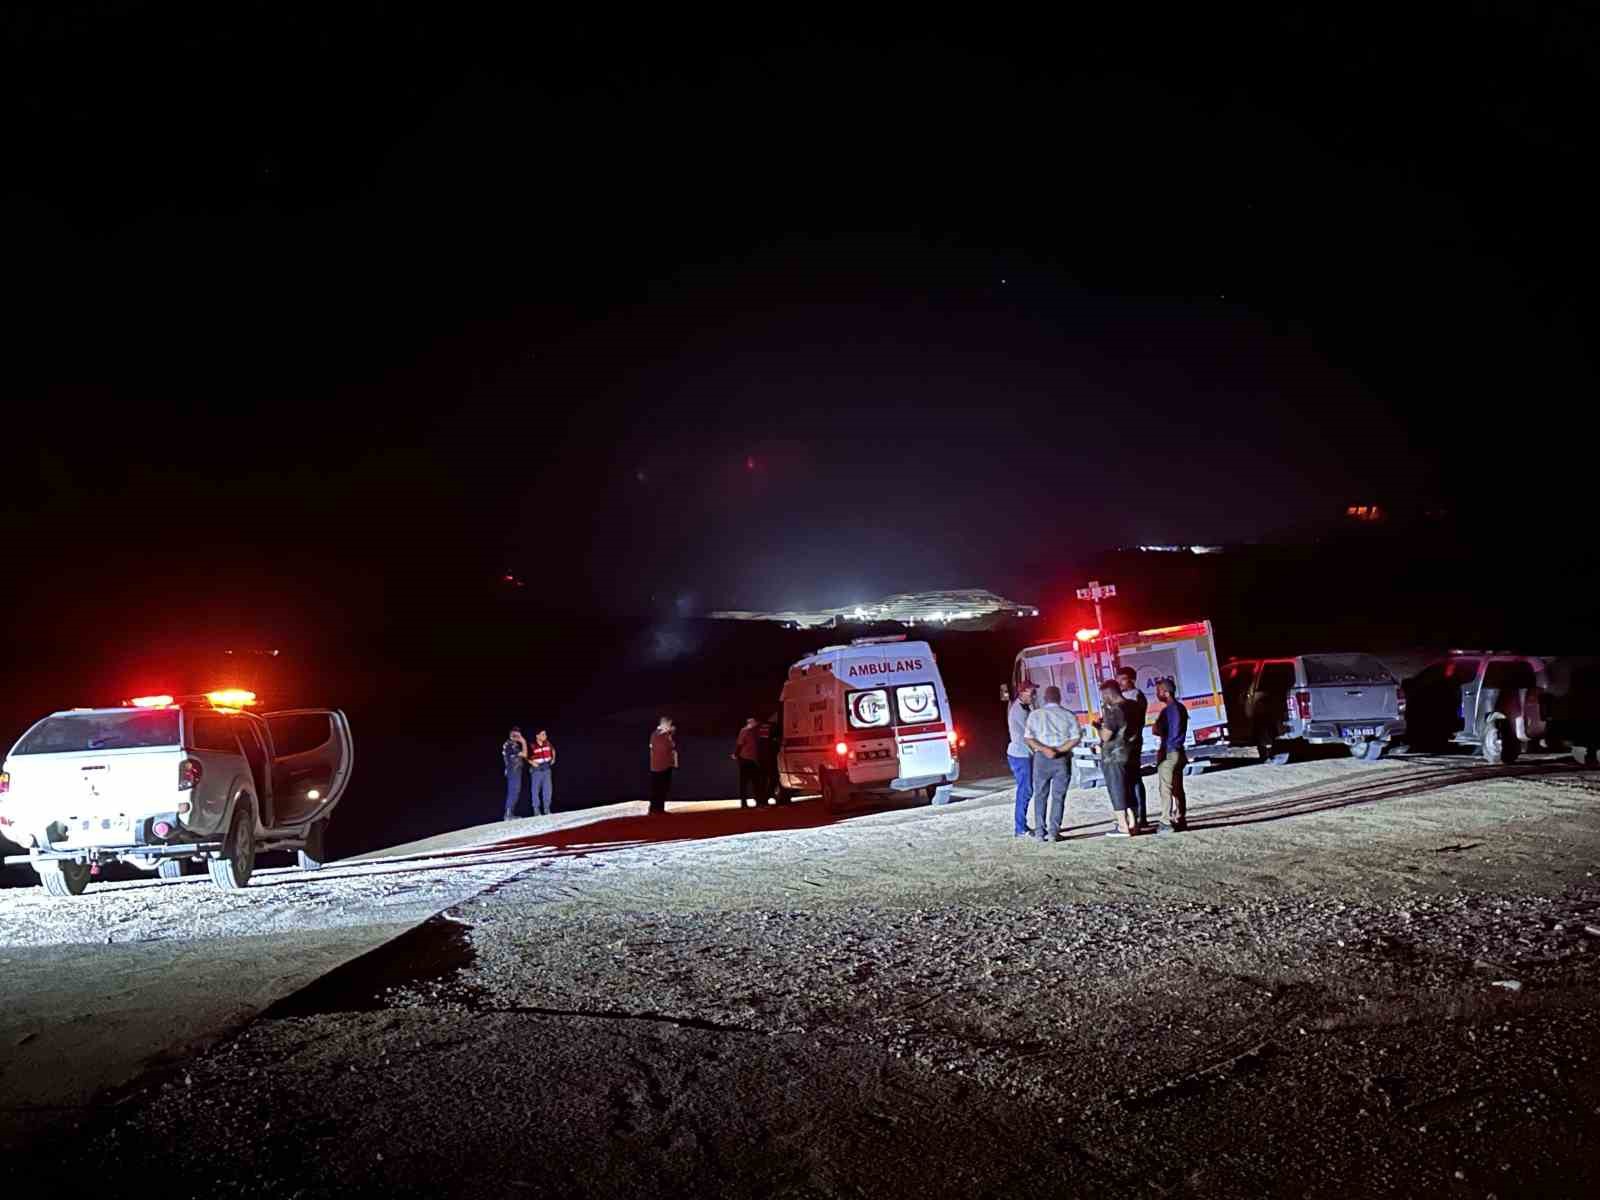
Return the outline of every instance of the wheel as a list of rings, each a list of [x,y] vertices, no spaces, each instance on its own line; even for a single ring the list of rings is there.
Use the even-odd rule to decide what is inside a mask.
[[[80,895],[86,888],[91,876],[91,869],[88,864],[67,860],[45,860],[32,864],[49,896],[63,897]]]
[[[1596,759],[1596,750],[1592,747],[1573,745],[1570,750],[1574,762],[1580,766],[1588,766],[1595,765]]]
[[[185,861],[181,859],[170,858],[161,860],[157,867],[157,875],[164,879],[175,879],[182,878],[185,874]]]
[[[954,801],[953,788],[948,784],[942,785],[929,785],[927,792],[930,805],[938,806],[947,805]]]
[[[1366,742],[1362,748],[1361,757],[1370,762],[1376,762],[1383,757],[1388,747],[1388,743],[1383,741],[1374,739]]]
[[[778,787],[775,798],[778,805],[788,805],[792,800],[794,793],[785,787]]]
[[[1492,717],[1485,723],[1481,740],[1481,749],[1484,760],[1491,765],[1514,763],[1520,755],[1521,743],[1510,731],[1507,723],[1503,717]]]
[[[253,871],[255,856],[252,800],[247,795],[238,802],[221,855],[207,860],[208,870],[212,880],[222,891],[234,891],[242,889],[247,885]]]
[[[326,861],[325,834],[326,822],[318,820],[308,830],[305,844],[297,853],[297,862],[300,869],[304,871],[320,870]]]

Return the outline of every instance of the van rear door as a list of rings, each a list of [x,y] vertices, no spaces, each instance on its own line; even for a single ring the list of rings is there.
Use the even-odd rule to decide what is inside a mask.
[[[945,703],[941,690],[932,680],[898,685],[892,688],[892,712],[895,723],[900,765],[900,778],[907,779],[949,775],[952,767],[950,714],[944,711]]]

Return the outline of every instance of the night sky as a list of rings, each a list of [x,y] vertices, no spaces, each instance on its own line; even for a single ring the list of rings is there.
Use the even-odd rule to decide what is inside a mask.
[[[1533,528],[1593,523],[1585,456],[1595,435],[1593,106],[1600,60],[1593,23],[1550,9],[1509,5],[1407,24],[1273,8],[1225,22],[968,14],[960,24],[865,24],[842,13],[724,22],[695,17],[549,16],[514,24],[392,5],[188,16],[107,3],[86,17],[38,4],[8,17],[6,218],[10,287],[5,570],[19,615],[126,598],[202,607],[220,594],[266,605],[369,598],[411,580],[464,589],[511,569],[548,601],[625,609],[811,605],[932,586],[987,586],[1026,597],[1063,562],[1117,542],[1248,540],[1377,498],[1396,508],[1532,506]]]

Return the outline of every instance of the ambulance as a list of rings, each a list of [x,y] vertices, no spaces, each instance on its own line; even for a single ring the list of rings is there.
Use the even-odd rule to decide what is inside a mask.
[[[894,797],[924,799],[935,804],[949,803],[959,772],[959,742],[943,680],[929,644],[899,636],[856,639],[848,644],[823,647],[792,665],[782,691],[782,739],[779,754],[779,801],[785,801],[797,794],[820,795],[829,811],[839,811],[856,804]]]
[[[1150,729],[1162,707],[1155,694],[1155,681],[1168,677],[1175,679],[1178,699],[1190,712],[1185,740],[1186,774],[1198,774],[1215,758],[1236,756],[1228,745],[1228,722],[1211,622],[1204,620],[1182,625],[1111,634],[1095,629],[1079,630],[1073,639],[1028,647],[1015,656],[1010,696],[1023,681],[1060,688],[1063,706],[1075,713],[1086,735],[1074,752],[1074,784],[1084,788],[1102,784],[1098,738],[1092,726],[1100,711],[1099,684],[1124,666],[1136,671],[1138,685],[1149,701],[1140,762],[1147,767],[1156,764],[1160,741]]]

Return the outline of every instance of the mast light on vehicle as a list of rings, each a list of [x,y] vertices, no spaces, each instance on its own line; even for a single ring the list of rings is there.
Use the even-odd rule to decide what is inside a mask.
[[[1083,628],[1076,631],[1075,635],[1075,640],[1082,642],[1086,642],[1094,640],[1099,635],[1100,631],[1098,628]]]

